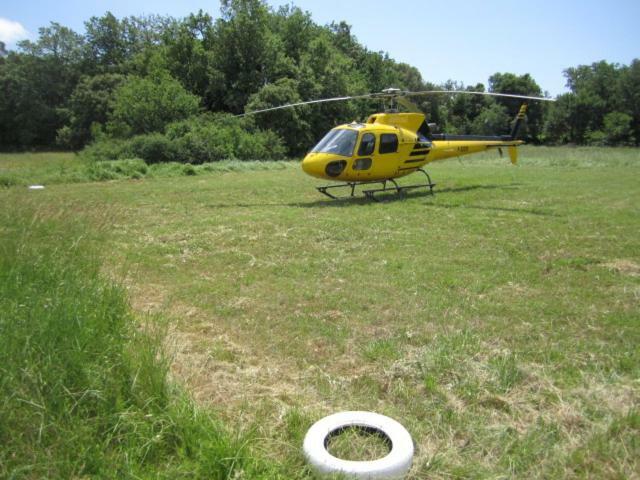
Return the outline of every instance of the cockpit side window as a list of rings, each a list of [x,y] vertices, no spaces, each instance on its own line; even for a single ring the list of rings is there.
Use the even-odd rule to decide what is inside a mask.
[[[358,151],[358,156],[365,156],[372,155],[374,151],[375,147],[375,135],[371,133],[364,133],[362,137]]]
[[[380,138],[380,142],[379,153],[381,154],[390,153],[395,153],[398,149],[398,138],[396,134],[382,134]]]

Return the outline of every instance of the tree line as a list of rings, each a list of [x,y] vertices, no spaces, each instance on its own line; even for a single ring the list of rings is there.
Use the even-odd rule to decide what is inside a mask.
[[[225,158],[277,158],[300,155],[329,129],[342,122],[361,119],[381,107],[372,101],[334,102],[240,118],[233,116],[246,111],[314,99],[375,92],[391,86],[412,91],[442,89],[543,95],[541,88],[529,74],[495,73],[486,85],[467,86],[451,81],[439,86],[424,80],[416,67],[394,61],[386,53],[370,51],[358,42],[345,22],[321,26],[314,23],[309,13],[291,5],[273,9],[261,0],[222,0],[220,17],[216,19],[201,11],[182,19],[154,15],[119,19],[110,13],[87,20],[83,35],[55,22],[40,29],[37,40],[19,42],[17,50],[0,54],[0,149],[62,148],[74,150],[84,149],[99,158],[141,157],[148,161],[178,161],[197,163]],[[525,136],[529,142],[548,144],[637,145],[640,141],[640,60],[634,59],[629,66],[603,61],[564,70],[570,92],[559,96],[554,104],[535,102],[530,105]],[[419,106],[444,132],[468,134],[506,134],[519,105],[515,100],[476,96],[443,96],[421,97]]]

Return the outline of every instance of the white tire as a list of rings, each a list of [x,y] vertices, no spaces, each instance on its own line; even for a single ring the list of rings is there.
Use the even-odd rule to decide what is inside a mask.
[[[367,411],[346,411],[327,416],[314,424],[308,431],[304,439],[303,448],[304,454],[308,462],[314,471],[321,476],[342,473],[346,478],[361,479],[403,479],[410,469],[414,452],[413,442],[409,433],[400,423],[386,416]],[[327,450],[328,439],[332,433],[350,427],[361,427],[378,431],[388,438],[391,445],[391,450],[385,457],[370,461],[352,461],[340,459],[331,455]]]

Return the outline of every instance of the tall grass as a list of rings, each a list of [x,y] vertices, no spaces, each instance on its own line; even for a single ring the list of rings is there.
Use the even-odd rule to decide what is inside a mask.
[[[76,183],[131,179],[176,177],[215,174],[238,171],[279,170],[298,166],[297,162],[285,161],[241,160],[224,160],[196,165],[174,162],[146,164],[144,160],[137,158],[117,160],[96,161],[85,155],[78,155],[71,153],[20,153],[18,154],[0,154],[0,187],[23,186],[33,184],[42,184],[46,185],[66,183]]]
[[[265,465],[249,458],[247,438],[230,434],[206,412],[198,409],[167,381],[168,363],[161,349],[162,336],[136,326],[124,290],[100,275],[100,258],[92,251],[90,238],[80,221],[64,220],[66,211],[54,216],[17,203],[0,211],[0,478],[227,478],[245,473],[251,478],[275,476]]]

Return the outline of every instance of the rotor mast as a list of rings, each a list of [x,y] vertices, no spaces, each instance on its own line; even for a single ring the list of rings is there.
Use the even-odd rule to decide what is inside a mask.
[[[382,98],[385,99],[385,113],[398,113],[399,109],[398,106],[402,106],[407,112],[418,112],[420,111],[418,107],[406,97],[407,92],[401,90],[397,88],[387,88],[382,91]]]

